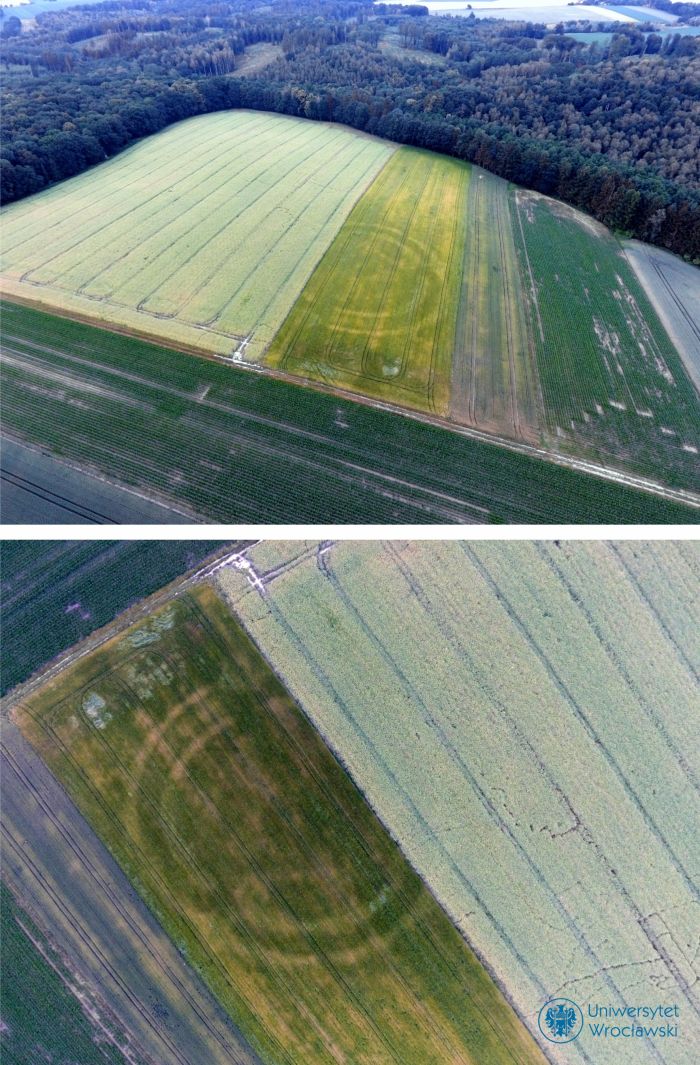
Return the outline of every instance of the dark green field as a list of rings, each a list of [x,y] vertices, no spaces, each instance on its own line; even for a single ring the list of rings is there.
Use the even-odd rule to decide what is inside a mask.
[[[24,911],[20,909],[9,890],[0,881],[0,928],[2,943],[3,978],[0,998],[0,1015],[3,1023],[0,1032],[0,1056],[4,1065],[38,1065],[45,1062],[54,1065],[119,1065],[126,1059],[98,1026],[92,1024],[67,986],[66,979],[70,980],[57,956],[53,954],[44,937]],[[35,944],[51,959],[51,963],[44,957]]]
[[[109,621],[135,601],[152,593],[203,559],[221,544],[214,541],[166,541],[4,541],[0,547],[0,588],[3,649],[0,695],[22,682],[49,660]]]
[[[544,1058],[529,1033],[311,725],[291,699],[247,635],[209,585],[169,603],[50,681],[16,712],[18,723],[54,774],[61,780],[185,957],[201,973],[250,1044],[268,1065],[332,1065],[543,1065]]]
[[[547,430],[560,449],[575,454],[588,454],[599,462],[660,480],[669,485],[691,489],[697,484],[700,447],[700,407],[697,393],[679,355],[633,271],[617,237],[586,216],[552,200],[519,189],[514,195],[516,244],[524,276],[533,280],[528,293]]]
[[[397,415],[188,355],[5,302],[4,311],[3,425],[5,429],[118,481],[178,501],[212,520],[283,522],[542,522],[689,523],[697,520],[697,509]]]

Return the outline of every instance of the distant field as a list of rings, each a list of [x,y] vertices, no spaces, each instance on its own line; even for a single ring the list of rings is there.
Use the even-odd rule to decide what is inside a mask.
[[[658,22],[674,22],[677,18],[675,14],[656,9],[651,10],[647,7],[637,6],[627,6],[625,5],[615,6],[610,5],[606,10],[626,16],[631,19],[642,23],[651,21]]]
[[[2,289],[42,301],[48,305],[225,354],[241,349],[246,358],[256,357],[268,344],[351,207],[395,149],[390,144],[339,127],[270,114],[235,111],[202,116],[179,124],[140,142],[99,167],[3,210]]]
[[[572,37],[577,41],[588,44],[593,43],[597,43],[607,45],[612,40],[613,32],[572,32],[565,35]],[[670,28],[655,28],[654,33],[662,37],[666,37],[676,34],[682,36],[695,36],[700,35],[700,26],[681,26]],[[659,12],[655,8],[654,16]]]
[[[700,444],[700,402],[679,356],[614,235],[587,216],[533,193],[520,190],[514,193],[517,243],[530,311],[549,438],[566,450],[583,449],[607,462],[650,473],[654,470],[669,484],[697,485]]]
[[[506,0],[496,3],[491,0],[462,0],[458,3],[453,0],[426,0],[425,5],[431,14],[451,15],[466,18],[473,15],[478,19],[498,19],[510,22],[523,22],[542,23],[548,26],[552,26],[559,22],[566,22],[576,18],[598,21],[619,21],[619,16],[608,8],[579,5],[574,15],[567,0],[532,0],[531,4],[516,0],[517,6],[508,7]]]
[[[3,649],[1,694],[23,681],[44,664],[110,620],[137,600],[147,596],[192,567],[221,546],[219,541],[37,541],[4,541],[0,546],[0,590]]]
[[[545,1060],[494,984],[237,623],[212,588],[202,587],[193,595],[174,601],[51,682],[17,713],[20,724],[100,834],[180,950],[201,973],[263,1060],[276,1065],[385,1065],[487,1065],[541,1063]]]
[[[620,1040],[597,1040],[587,1032],[556,1055],[561,1064],[695,1065],[700,1058],[700,1025],[693,987],[697,963],[700,751],[697,742],[697,673],[700,668],[700,553],[696,543],[562,543],[265,543],[248,551],[249,571],[222,571],[218,578],[251,636],[357,782],[407,855],[472,944],[482,953],[534,1032],[538,1010],[554,994],[580,1003],[680,1005],[681,1037],[660,1047],[638,1038],[625,1055]]]
[[[283,54],[281,46],[266,42],[259,42],[247,46],[243,55],[236,59],[236,67],[233,73],[234,78],[257,73]]]
[[[269,350],[265,362],[288,372],[435,413],[446,414],[449,406],[450,375],[464,243],[466,202],[470,171],[467,165],[420,149],[401,148],[358,203],[320,263]]]
[[[696,522],[698,509],[647,492],[556,465],[404,417],[215,362],[204,360],[5,302],[3,309],[2,416],[6,428],[123,484],[173,500],[208,518],[226,521],[409,522]]]

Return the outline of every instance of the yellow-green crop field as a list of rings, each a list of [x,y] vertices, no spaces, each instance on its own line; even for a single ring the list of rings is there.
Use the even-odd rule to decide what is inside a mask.
[[[463,254],[470,169],[466,164],[417,149],[404,148],[397,152],[357,205],[319,265],[271,347],[267,357],[268,364],[350,390],[440,414],[447,414]]]
[[[277,673],[333,749],[447,912],[488,963],[537,1038],[537,1012],[550,997],[565,996],[580,1004],[678,1006],[679,1039],[598,1039],[588,1031],[556,1052],[559,1065],[659,1065],[694,1065],[700,1058],[700,1017],[695,994],[700,928],[697,871],[700,867],[700,747],[697,742],[700,609],[700,552],[696,543],[562,543],[389,543],[263,544],[246,552],[251,569],[218,576],[238,616]]]
[[[542,1065],[545,1060],[521,1021],[306,718],[301,713],[215,590],[206,584],[153,613],[59,675],[17,710],[18,723],[102,838],[174,942],[207,983],[266,1065]]]
[[[394,150],[394,145],[334,126],[269,114],[228,111],[187,120],[141,142],[101,166],[4,210],[2,289],[55,308],[223,354],[238,352],[252,360],[266,348],[325,250],[359,196]]]

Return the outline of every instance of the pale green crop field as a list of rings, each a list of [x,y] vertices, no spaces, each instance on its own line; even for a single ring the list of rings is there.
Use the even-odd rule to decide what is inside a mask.
[[[3,210],[2,290],[56,309],[224,354],[237,353],[251,361],[267,346],[357,199],[393,153],[394,145],[336,126],[269,114],[238,111],[208,115],[185,121],[139,143],[107,163]]]
[[[692,989],[697,968],[700,752],[697,742],[697,673],[700,666],[700,553],[692,543],[339,543],[267,543],[246,553],[252,569],[218,575],[235,611],[285,684],[326,739],[447,912],[488,964],[537,1039],[537,1011],[551,996],[567,996],[578,1003],[679,1005],[680,1038],[653,1045],[645,1039],[596,1039],[587,1029],[576,1041],[556,1049],[559,1065],[652,1065],[692,1065],[700,1059],[700,1026]]]

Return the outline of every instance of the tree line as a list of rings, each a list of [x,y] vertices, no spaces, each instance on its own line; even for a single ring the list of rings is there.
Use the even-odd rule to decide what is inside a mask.
[[[4,203],[19,199],[106,159],[137,139],[187,117],[239,106],[346,124],[363,131],[469,160],[513,182],[561,199],[588,212],[608,226],[700,262],[700,38],[677,38],[684,46],[650,53],[582,45],[566,34],[535,25],[430,17],[418,8],[376,8],[366,0],[274,0],[263,9],[253,0],[133,0],[109,3],[40,15],[36,29],[2,41],[0,57],[5,67],[0,170]],[[278,57],[255,75],[236,76],[246,46],[263,41],[276,45]]]

